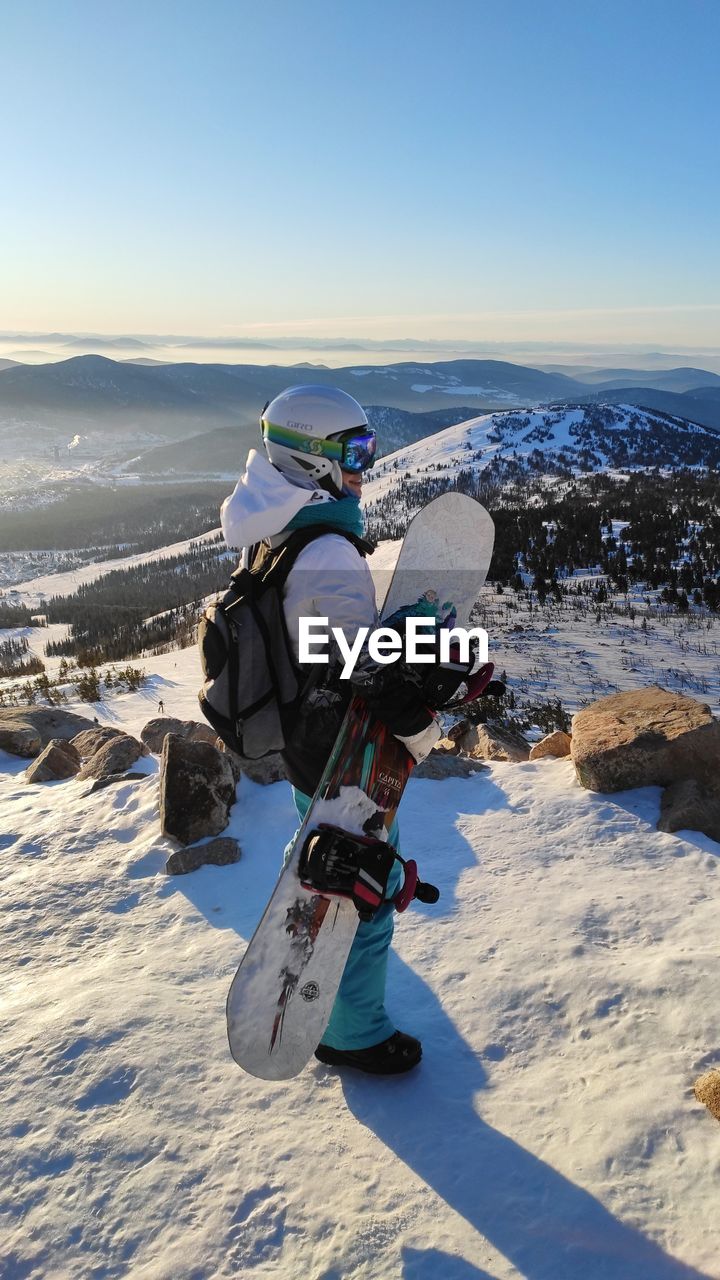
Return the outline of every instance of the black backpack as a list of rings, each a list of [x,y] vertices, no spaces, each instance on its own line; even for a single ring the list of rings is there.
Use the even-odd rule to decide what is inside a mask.
[[[273,550],[264,542],[251,549],[250,566],[239,568],[231,575],[230,588],[207,606],[199,625],[198,640],[205,681],[198,695],[202,713],[228,747],[240,755],[254,760],[283,749],[292,730],[303,693],[313,673],[297,665],[287,629],[283,605],[283,589],[290,570],[302,549],[315,539],[332,532],[348,538],[364,556],[373,549],[371,544],[351,533],[323,525],[313,525],[292,532],[282,544]]]

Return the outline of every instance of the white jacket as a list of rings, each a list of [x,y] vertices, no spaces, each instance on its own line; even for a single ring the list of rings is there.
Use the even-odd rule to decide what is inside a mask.
[[[299,659],[299,617],[327,618],[327,628],[341,627],[347,640],[352,642],[361,626],[375,627],[379,623],[374,584],[367,561],[349,540],[333,531],[314,540],[300,552],[286,580],[283,602],[288,633],[296,655]],[[250,450],[245,472],[221,507],[221,523],[227,546],[243,549],[243,560],[249,547],[266,538],[276,546],[284,540],[279,536],[293,517],[307,505],[333,501],[331,496],[317,487],[302,488],[290,483],[261,453]],[[301,757],[296,758],[295,774],[288,774],[299,788],[312,795],[339,726],[337,722],[325,743],[320,734],[309,728],[309,745],[319,750],[321,762],[307,782],[296,770],[303,767]],[[429,725],[410,736],[397,735],[417,760],[423,759],[441,735],[439,725],[428,714]]]
[[[341,627],[350,642],[361,626],[376,627],[378,620],[374,583],[366,560],[349,540],[331,530],[311,542],[299,554],[288,576],[284,591],[284,608],[289,635],[297,658],[299,653],[298,622],[300,617],[326,617],[328,628]],[[245,473],[221,507],[221,523],[227,546],[245,549],[265,538],[275,544],[281,540],[277,536],[303,507],[312,504],[323,504],[334,500],[324,490],[300,488],[291,483],[258,451],[250,450]]]

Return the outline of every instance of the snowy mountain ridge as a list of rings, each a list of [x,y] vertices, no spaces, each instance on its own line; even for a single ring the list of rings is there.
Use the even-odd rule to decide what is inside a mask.
[[[366,479],[365,498],[367,505],[384,497],[396,485],[399,473],[417,480],[435,470],[455,475],[471,466],[478,471],[492,468],[501,476],[503,466],[517,466],[564,475],[595,471],[720,466],[720,434],[704,426],[632,405],[599,404],[540,407],[527,411],[498,412],[479,416],[448,428],[381,459]]]

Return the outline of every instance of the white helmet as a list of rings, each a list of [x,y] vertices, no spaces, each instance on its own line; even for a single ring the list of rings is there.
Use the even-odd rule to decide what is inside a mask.
[[[303,385],[287,388],[267,404],[260,418],[265,449],[270,462],[291,481],[304,487],[323,487],[338,496],[342,491],[343,481],[340,467],[358,472],[372,466],[375,452],[375,433],[369,428],[367,418],[360,404],[350,395],[336,387],[320,385]]]

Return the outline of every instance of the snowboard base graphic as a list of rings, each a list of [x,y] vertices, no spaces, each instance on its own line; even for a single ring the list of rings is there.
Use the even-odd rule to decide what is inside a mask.
[[[289,1079],[300,1072],[323,1037],[358,924],[358,912],[350,899],[305,889],[298,874],[301,852],[308,833],[324,823],[354,835],[386,839],[415,762],[410,754],[358,696],[351,702],[316,793],[294,841],[292,851],[232,983],[227,1000],[228,1039],[234,1060],[248,1073],[267,1080]],[[383,619],[397,612],[427,611],[428,603],[436,602],[451,622],[466,625],[487,573],[492,552],[494,531],[491,518],[477,501],[455,492],[435,498],[411,520],[383,606]]]

